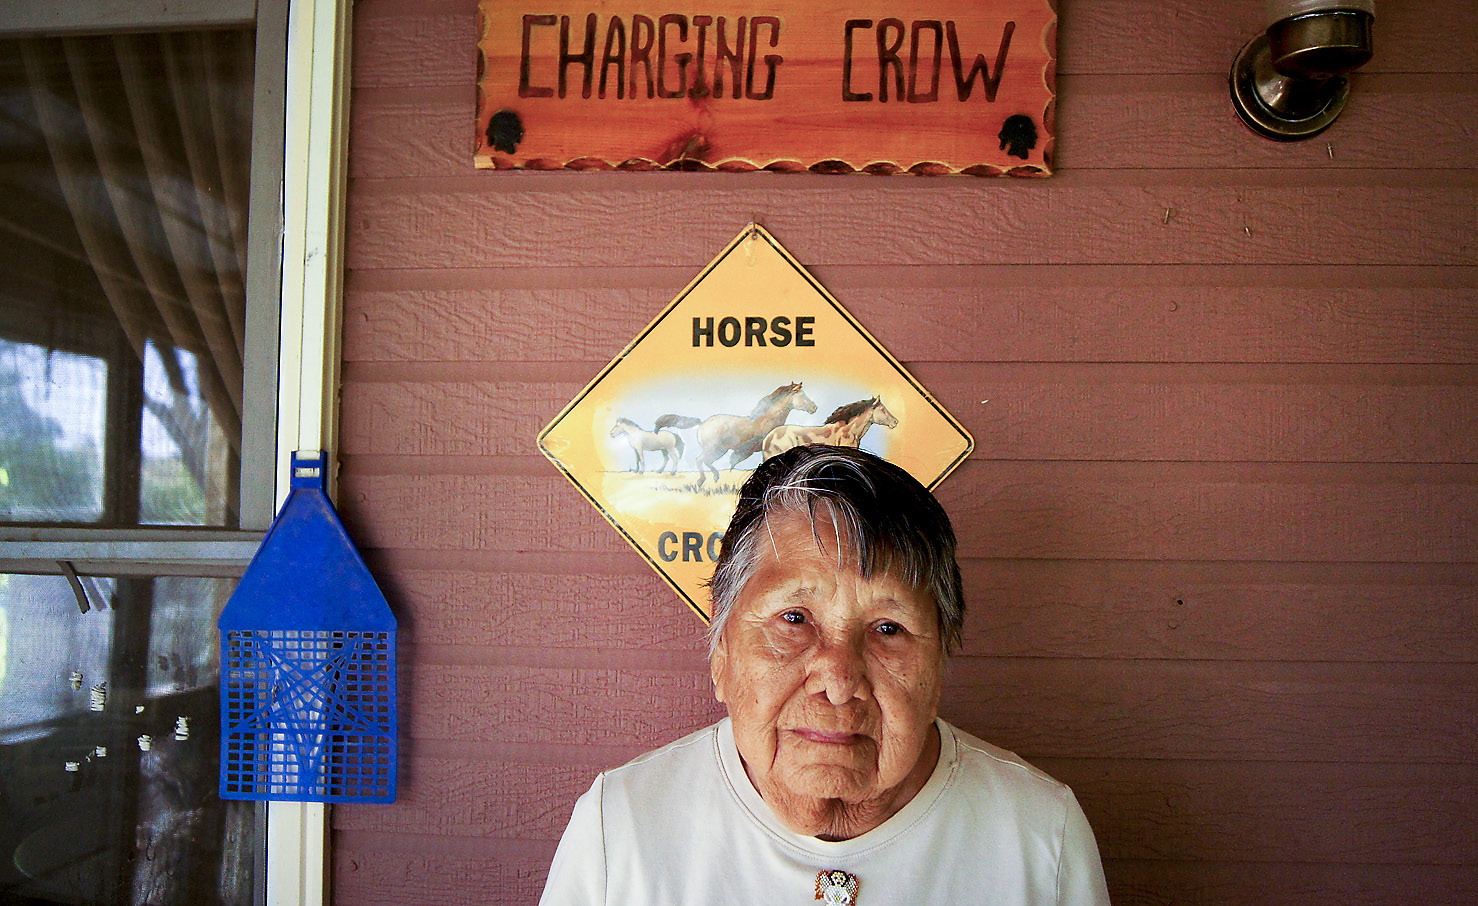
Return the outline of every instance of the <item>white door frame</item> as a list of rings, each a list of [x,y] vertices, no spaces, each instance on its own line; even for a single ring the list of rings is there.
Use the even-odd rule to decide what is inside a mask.
[[[351,0],[291,0],[288,19],[285,158],[283,194],[282,310],[280,337],[276,495],[279,508],[289,491],[290,454],[295,451],[328,451],[331,462],[337,446],[337,409]],[[318,803],[270,802],[267,809],[267,906],[323,906],[328,892],[328,806]]]

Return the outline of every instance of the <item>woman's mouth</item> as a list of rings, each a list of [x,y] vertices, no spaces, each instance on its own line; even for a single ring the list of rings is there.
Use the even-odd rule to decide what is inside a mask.
[[[844,746],[856,744],[866,738],[861,734],[842,731],[834,731],[805,728],[796,728],[793,732],[805,740],[819,744]]]

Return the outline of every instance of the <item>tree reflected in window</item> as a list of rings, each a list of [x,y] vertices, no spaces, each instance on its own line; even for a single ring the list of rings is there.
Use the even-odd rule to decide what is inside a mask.
[[[0,816],[0,903],[115,904],[251,904],[258,847],[255,807],[217,797],[219,672],[216,620],[235,583],[219,570],[199,577],[170,560],[169,547],[240,525],[240,480],[245,406],[247,210],[250,183],[255,36],[252,29],[222,27],[197,31],[0,41],[0,361],[0,528],[7,542],[46,544],[46,552],[0,559]],[[73,567],[69,543],[154,545],[153,553],[109,555],[124,567]]]

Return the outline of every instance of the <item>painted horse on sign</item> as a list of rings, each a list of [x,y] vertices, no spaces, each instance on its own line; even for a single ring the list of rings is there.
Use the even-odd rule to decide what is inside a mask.
[[[683,452],[684,443],[676,433],[668,429],[659,421],[657,431],[647,431],[629,418],[618,418],[610,434],[612,438],[623,437],[630,445],[635,455],[636,463],[634,471],[641,474],[644,470],[644,458],[646,452],[661,452],[662,462],[657,471],[662,472],[671,462],[671,472],[675,474]]]
[[[873,424],[891,429],[897,426],[898,420],[876,397],[839,406],[821,426],[781,425],[768,433],[763,440],[763,458],[766,459],[797,446],[807,444],[826,444],[838,446],[859,447],[863,437]]]
[[[766,435],[783,423],[793,409],[798,409],[813,414],[817,409],[816,404],[804,393],[800,382],[780,386],[757,403],[749,416],[718,414],[710,416],[698,425],[696,435],[702,450],[698,456],[699,478],[698,485],[702,486],[709,470],[713,473],[714,481],[720,480],[715,462],[726,454],[730,454],[730,469],[759,450]]]

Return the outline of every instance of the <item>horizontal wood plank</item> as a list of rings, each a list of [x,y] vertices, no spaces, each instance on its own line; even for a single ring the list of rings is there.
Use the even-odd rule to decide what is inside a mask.
[[[592,650],[543,645],[537,638],[525,638],[514,644],[486,648],[465,644],[442,645],[409,643],[404,646],[401,658],[403,662],[449,666],[466,665],[504,669],[592,670],[703,674],[708,671],[705,646],[702,641],[703,622],[694,616],[691,623],[684,621],[696,644],[682,647],[624,649],[608,646]],[[652,613],[649,618],[674,620],[672,611]]]
[[[1478,897],[1478,869],[1471,866],[1271,862],[1184,862],[1110,859],[1104,864],[1112,900],[1117,906],[1248,906],[1271,903],[1337,903],[1350,906],[1385,906],[1400,902],[1467,903]],[[556,844],[552,841],[536,847],[508,841],[475,839],[475,847],[455,846],[463,841],[450,838],[348,831],[335,834],[334,888],[342,902],[378,903],[390,906],[421,906],[429,901],[454,906],[486,906],[489,890],[501,891],[500,903],[536,903]]]
[[[1336,904],[1343,906],[1388,906],[1395,903],[1419,902],[1460,904],[1478,900],[1478,866],[1308,864],[1285,861],[1248,863],[1238,862],[1185,862],[1110,860],[1104,865],[1114,906],[1250,906],[1273,903]]]
[[[1478,611],[1478,566],[1441,567],[1385,564],[1160,563],[1009,560],[969,560],[964,563],[967,603],[964,653],[988,657],[1056,657],[1265,661],[1389,662],[1478,662],[1478,637],[1471,631],[1472,615]]]
[[[1129,170],[1158,167],[1219,170],[1268,169],[1285,171],[1295,185],[1322,171],[1352,169],[1402,169],[1410,165],[1410,150],[1391,140],[1394,129],[1421,135],[1421,167],[1471,169],[1478,165],[1478,155],[1469,136],[1478,114],[1478,92],[1471,74],[1358,74],[1347,106],[1334,126],[1313,140],[1291,143],[1271,142],[1238,123],[1228,92],[1226,71],[1200,75],[1084,75],[1061,77],[1056,167],[1063,170],[1088,169]]]
[[[999,463],[971,461],[956,479],[939,486],[938,496],[962,531],[962,549],[967,556],[1072,558],[1089,549],[1099,552],[1093,559],[1127,559],[1418,562],[1471,562],[1477,528],[1471,516],[1478,489],[1471,467],[1376,467],[1258,464]]]
[[[1399,366],[1338,367],[974,364],[911,365],[912,372],[976,439],[975,458],[997,460],[1264,461],[1478,463],[1478,369]],[[496,455],[530,453],[531,439],[582,389],[584,381],[537,384],[513,381],[462,380],[454,368],[346,367],[343,389],[345,451],[349,454]],[[699,444],[691,430],[678,430],[677,437],[685,442],[679,468],[695,472]],[[850,400],[816,400],[823,414]]]
[[[1117,0],[1111,2],[1058,1],[1058,77],[1076,74],[1194,73],[1225,76],[1237,51],[1269,24],[1263,5],[1254,4],[1207,4],[1194,0]],[[354,84],[365,87],[392,85],[463,85],[471,92],[476,70],[477,22],[475,0],[361,0],[356,4]],[[1424,4],[1392,3],[1379,7],[1375,28],[1376,54],[1361,74],[1419,72],[1478,73],[1478,32],[1461,0],[1442,0]]]
[[[896,181],[864,180],[839,188],[776,188],[756,183],[745,192],[658,180],[663,174],[623,181],[629,174],[591,174],[568,192],[536,192],[538,180],[564,177],[533,173],[514,190],[479,180],[395,181],[350,187],[347,263],[351,269],[561,266],[704,266],[749,221],[761,222],[801,261],[828,265],[1169,264],[1471,265],[1478,226],[1478,185],[1259,185],[1220,179],[1218,185],[1093,185],[1067,172],[1046,193],[1032,180],[971,180],[903,196]],[[676,198],[652,187],[684,185]],[[1167,207],[1177,212],[1167,223],[1162,218]]]
[[[971,462],[938,488],[938,495],[960,530],[963,557],[1129,560],[1231,560],[1443,563],[1470,563],[1478,546],[1478,477],[1471,466],[1430,467],[1387,465]],[[434,550],[494,550],[609,553],[623,550],[625,542],[552,467],[531,459],[526,474],[358,474],[353,459],[345,463],[339,504],[354,537],[364,547]],[[417,465],[401,457],[396,469],[413,469]]]
[[[1478,294],[1478,267],[1172,266],[809,267],[813,274],[893,355],[906,362],[1192,362],[1478,364],[1478,306],[1466,301]],[[575,268],[358,271],[349,275],[343,350],[347,361],[377,363],[353,378],[366,381],[392,373],[382,365],[397,362],[558,362],[577,380],[582,373],[592,377],[677,295],[697,271],[673,268]]]
[[[1107,2],[1060,0],[1060,72],[1081,73],[1193,72],[1225,75],[1237,51],[1269,24],[1265,4],[1207,4],[1191,0],[1116,0]],[[1442,0],[1425,6],[1396,2],[1379,5],[1374,30],[1375,56],[1360,72],[1478,72],[1478,29],[1461,0]]]
[[[1478,671],[1469,665],[1342,665],[1197,662],[1077,661],[961,657],[950,662],[941,714],[970,732],[1031,758],[1194,759],[1460,764],[1471,761],[1472,741],[1478,737]],[[402,722],[407,737],[476,745],[491,743],[536,746],[658,746],[715,720],[723,713],[712,697],[708,672],[698,661],[692,670],[529,666],[537,651],[514,653],[514,665],[479,663],[416,663],[406,673],[412,705]]]
[[[1231,862],[1328,864],[1350,863],[1470,866],[1470,855],[1478,841],[1478,821],[1464,803],[1478,790],[1478,768],[1468,765],[1307,764],[1194,761],[1036,760],[1034,764],[1071,786],[1095,828],[1112,828],[1098,833],[1101,855],[1110,860],[1222,863]]]
[[[458,86],[465,88],[469,143],[477,72],[477,44],[480,36],[476,0],[360,0],[356,3],[353,32],[355,48],[352,75],[355,91],[389,85]]]
[[[1039,460],[1390,462],[1478,463],[1478,370],[1463,366],[1431,371],[1410,367],[1120,366],[972,366],[918,365],[914,375],[976,438],[974,457],[995,460]]]
[[[1478,116],[1478,91],[1468,75],[1393,74],[1361,76],[1357,92],[1335,127],[1316,140],[1289,145],[1271,142],[1241,126],[1231,109],[1225,72],[1202,75],[1089,75],[1061,77],[1055,167],[1068,170],[1133,170],[1151,168],[1250,169],[1309,172],[1374,168],[1401,169],[1409,165],[1411,149],[1392,135],[1421,135],[1423,169],[1475,168],[1478,158],[1471,139],[1471,125]],[[485,180],[518,179],[514,174],[474,173],[471,144],[475,128],[465,85],[357,89],[350,122],[356,154],[349,160],[350,176],[358,180],[415,177],[473,177]],[[817,176],[801,184],[849,190],[855,183]],[[578,178],[555,190],[580,187]],[[767,173],[749,177],[764,186]]]
[[[952,662],[940,713],[971,732],[1032,759],[1047,757],[1323,761],[1378,761],[1398,763],[1467,763],[1478,731],[1476,673],[1470,665],[1441,666],[1110,661],[1015,661],[959,658]]]
[[[335,810],[334,825],[336,830],[421,834],[432,836],[557,841],[567,823],[576,799],[590,787],[600,769],[589,766],[505,761],[493,763],[443,758],[412,758],[403,764],[395,803],[377,809]]]
[[[356,372],[369,374],[381,369],[361,369],[346,368],[343,389],[344,421],[356,427],[344,432],[344,449],[347,454],[522,455],[537,451],[535,437],[579,392],[585,383],[552,383],[421,380],[412,379],[394,383],[364,383],[356,380]]]
[[[402,834],[386,835],[349,832],[333,834],[332,884],[336,903],[375,904],[379,906],[487,906],[491,903],[532,906],[538,902],[554,851],[554,841],[530,847],[504,841],[470,840]]]
[[[1471,616],[1478,607],[1478,566],[966,560],[963,564],[967,605],[963,655],[986,657],[1170,659],[1264,661],[1478,663],[1478,636],[1471,632]],[[433,657],[439,645],[488,649],[536,645],[549,650],[589,651],[591,666],[607,651],[672,651],[698,655],[704,650],[704,626],[635,552],[618,557],[625,571],[613,574],[584,570],[570,574],[436,569],[393,551],[370,560],[400,620],[402,644],[416,644],[421,657]]]
[[[1437,765],[1245,763],[1208,761],[1089,760],[1036,760],[1036,765],[1071,786],[1098,832],[1102,857],[1109,861],[1244,863],[1285,862],[1327,865],[1369,862],[1464,866],[1478,838],[1478,822],[1467,805],[1478,792],[1478,767]],[[581,765],[424,758],[407,763],[399,799],[390,807],[336,812],[335,830],[380,834],[420,834],[434,837],[555,842],[563,831],[575,799],[593,783],[597,768]]]
[[[398,568],[395,556],[378,560],[391,566],[376,570],[380,583],[393,598],[403,641],[427,645],[458,645],[487,648],[536,644],[547,648],[704,651],[703,625],[669,587],[633,555],[629,575],[561,575]],[[599,619],[590,618],[597,608]]]
[[[413,664],[406,677],[410,684],[412,707],[402,717],[402,730],[408,737],[460,741],[532,744],[544,747],[571,746],[654,746],[711,723],[721,715],[721,707],[713,700],[707,671],[576,669],[432,664]]]

